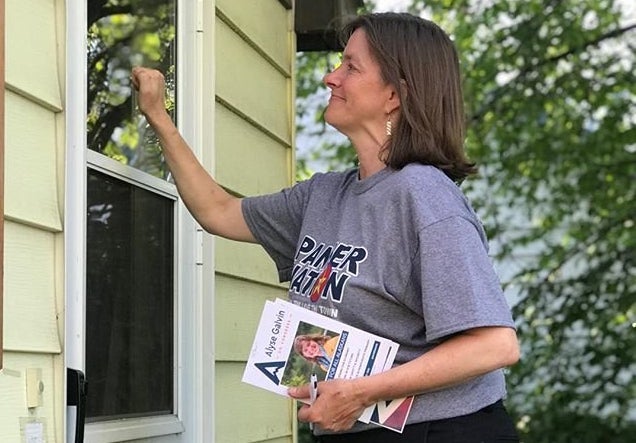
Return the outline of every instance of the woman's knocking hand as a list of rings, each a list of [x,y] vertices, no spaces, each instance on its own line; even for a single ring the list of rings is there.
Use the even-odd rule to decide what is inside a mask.
[[[165,80],[163,74],[157,70],[141,67],[133,67],[131,75],[131,80],[134,87],[138,92],[138,103],[139,109],[146,117],[150,119],[160,113],[165,113]]]

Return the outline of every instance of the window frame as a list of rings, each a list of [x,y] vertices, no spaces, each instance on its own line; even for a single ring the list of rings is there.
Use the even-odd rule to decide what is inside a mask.
[[[5,94],[4,96],[5,85],[5,4],[4,0],[0,0],[0,90],[2,93],[0,96],[0,372],[3,368],[3,305],[4,257],[4,167],[5,133],[4,129],[5,125]]]
[[[214,318],[213,300],[214,286],[214,239],[203,235],[203,231],[194,221],[177,195],[175,231],[176,254],[175,287],[175,348],[174,361],[175,381],[174,414],[92,423],[85,426],[85,442],[116,442],[141,439],[169,436],[171,442],[204,441],[204,436],[214,435],[214,367],[208,356],[214,355]],[[161,180],[127,166],[110,164],[113,160],[86,148],[86,90],[87,86],[86,45],[87,5],[83,0],[68,0],[66,4],[66,127],[67,143],[65,169],[65,267],[64,278],[66,298],[65,362],[67,367],[84,370],[85,366],[86,205],[87,167],[100,169],[107,165],[110,176],[120,168],[126,168],[126,180],[142,175],[134,184],[142,186],[150,179],[153,192],[163,185],[167,195],[176,195],[175,186],[164,181],[161,186],[153,180]],[[213,54],[204,55],[203,47],[214,48],[214,6],[183,0],[177,0],[177,121],[181,132],[196,154],[210,171],[213,167],[212,160],[201,152],[202,143],[213,146],[213,125],[202,125],[204,114],[207,121],[214,120]],[[66,441],[72,438],[73,412],[67,409]]]
[[[179,198],[176,188],[173,184],[132,167],[125,165],[102,154],[87,148],[87,157],[86,170],[90,169],[104,174],[120,181],[148,191],[158,196],[170,200],[173,204],[173,251],[177,251],[179,246],[178,240],[179,222],[178,209],[177,205]],[[173,362],[173,368],[179,364],[178,357],[179,350],[178,343],[178,307],[179,294],[177,277],[179,268],[177,259],[173,259]],[[163,427],[172,420],[166,415],[151,415],[146,418],[140,418],[147,424],[159,424]],[[173,399],[174,415],[178,415],[178,378],[176,373],[173,369]],[[90,423],[91,428],[101,424],[112,431],[118,427],[111,426],[113,422],[121,422],[121,420],[99,420]],[[160,420],[150,420],[151,417],[164,418]]]

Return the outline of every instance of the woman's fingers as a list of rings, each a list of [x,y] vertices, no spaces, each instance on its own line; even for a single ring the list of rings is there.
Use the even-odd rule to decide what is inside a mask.
[[[131,72],[131,81],[138,94],[138,103],[139,109],[145,116],[150,113],[165,112],[165,80],[163,74],[157,70],[143,67],[134,67]]]

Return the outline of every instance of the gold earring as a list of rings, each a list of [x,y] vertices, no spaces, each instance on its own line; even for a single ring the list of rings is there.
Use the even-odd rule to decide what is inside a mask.
[[[392,135],[392,122],[389,115],[389,117],[387,117],[386,125],[385,130],[386,128],[386,136],[389,137]]]

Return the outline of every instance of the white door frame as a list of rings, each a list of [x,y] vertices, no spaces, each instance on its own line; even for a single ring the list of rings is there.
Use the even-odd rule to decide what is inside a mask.
[[[177,324],[175,416],[159,417],[113,423],[86,425],[85,442],[109,442],[143,438],[150,442],[214,442],[214,282],[213,237],[203,234],[183,205],[179,202],[176,237],[178,241],[176,282],[178,293],[175,311]],[[85,371],[85,341],[86,173],[87,163],[86,140],[86,98],[87,78],[86,55],[86,29],[87,11],[86,0],[66,0],[66,92],[65,233],[65,366]],[[213,170],[213,151],[214,119],[214,1],[177,0],[178,17],[177,62],[177,119],[181,132],[208,170]],[[73,443],[74,408],[64,407],[66,417],[65,442]],[[204,153],[201,146],[209,147]]]

